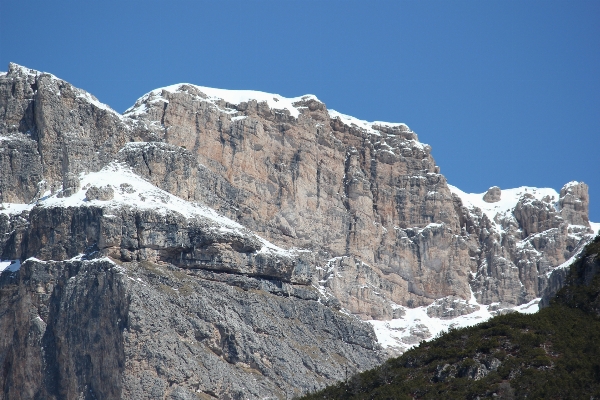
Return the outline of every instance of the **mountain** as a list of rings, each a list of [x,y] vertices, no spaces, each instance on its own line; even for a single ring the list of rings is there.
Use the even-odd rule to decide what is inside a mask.
[[[504,190],[494,187],[484,194],[466,194],[446,182],[430,151],[405,124],[363,121],[329,109],[313,95],[290,98],[261,92],[220,90],[183,83],[150,91],[121,115],[89,94],[52,75],[10,63],[8,72],[0,74],[0,260],[0,341],[1,387],[8,398],[236,398],[288,397],[312,391],[373,366],[451,327],[471,325],[514,309],[533,312],[541,298],[550,298],[564,283],[568,263],[581,252],[599,226],[589,222],[587,186],[580,182],[570,182],[559,191],[526,187]]]
[[[381,366],[350,378],[345,382],[305,397],[307,399],[474,399],[491,397],[505,399],[535,398],[548,399],[571,399],[596,398],[600,393],[600,275],[600,235],[589,245],[578,260],[570,267],[565,285],[545,308],[533,315],[511,314],[496,317],[474,327],[452,330],[428,343],[422,342],[418,347],[407,352],[398,358],[389,360]]]

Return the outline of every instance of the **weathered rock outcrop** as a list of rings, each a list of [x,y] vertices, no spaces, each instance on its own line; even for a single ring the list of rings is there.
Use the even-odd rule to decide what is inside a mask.
[[[67,196],[70,188],[76,189],[79,174],[99,170],[113,159],[115,154],[129,141],[154,140],[153,134],[143,127],[136,125],[99,101],[92,95],[50,74],[36,71],[11,63],[7,73],[0,75],[0,128],[2,144],[0,151],[0,164],[3,168],[0,183],[0,202],[25,203],[37,200],[47,189],[53,193],[62,189]]]
[[[588,213],[589,205],[588,186],[581,182],[570,182],[561,189],[559,203],[561,210],[561,215],[565,221],[572,225],[577,225],[585,227],[589,227],[589,222]]]
[[[51,399],[74,398],[170,398],[174,399],[290,397],[344,378],[344,371],[354,372],[375,365],[378,361],[373,333],[367,326],[320,303],[314,292],[303,287],[243,276],[189,271],[149,262],[116,264],[106,259],[53,262],[31,260],[25,262],[18,272],[1,276],[0,329],[0,351],[3,370],[2,387],[3,398],[20,399],[44,398]]]
[[[587,184],[572,182],[564,186],[560,195],[551,189],[522,188],[512,189],[502,194],[513,199],[504,204],[509,209],[495,209],[493,204],[482,210],[482,204],[474,203],[472,198],[456,189],[457,197],[461,197],[469,204],[466,208],[458,198],[459,212],[472,246],[477,249],[478,267],[471,280],[471,285],[477,299],[484,304],[498,303],[513,304],[521,304],[542,296],[548,286],[561,278],[551,278],[553,271],[575,255],[591,238],[592,231],[587,218],[588,206]],[[560,269],[555,272],[561,275]]]
[[[493,203],[497,202],[501,200],[501,190],[499,187],[495,186],[488,189],[488,190],[483,197],[484,202]]]
[[[463,315],[469,314],[479,309],[479,306],[466,303],[462,299],[455,297],[448,297],[437,300],[427,308],[427,312],[428,316],[444,319],[451,319]]]
[[[84,254],[96,253],[100,256],[108,256],[114,259],[128,261],[147,261],[168,263],[181,268],[197,268],[260,276],[291,282],[307,284],[311,283],[310,257],[292,253],[283,255],[264,250],[262,242],[252,234],[223,228],[203,217],[189,218],[173,212],[162,213],[150,210],[141,210],[129,207],[107,208],[91,207],[34,207],[29,215],[30,221],[28,229],[21,237],[22,242],[13,241],[15,248],[6,250],[23,259],[34,257],[44,260],[65,260]]]
[[[0,352],[3,371],[1,389],[3,398],[17,399],[50,398],[120,398],[122,391],[122,378],[125,366],[124,349],[122,335],[127,322],[127,300],[122,279],[114,279],[114,263],[106,261],[79,262],[57,262],[47,263],[31,260],[24,263],[19,271],[12,273],[5,273],[0,276],[0,313],[2,320],[0,327]]]

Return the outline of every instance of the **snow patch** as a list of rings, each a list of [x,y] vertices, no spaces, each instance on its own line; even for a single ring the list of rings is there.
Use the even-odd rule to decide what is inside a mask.
[[[5,271],[11,272],[15,272],[19,270],[21,266],[21,264],[20,260],[0,260],[0,273],[4,272]]]
[[[599,234],[600,234],[600,223],[592,222],[590,221],[589,223],[591,228],[593,231],[593,235],[595,236]]]
[[[373,327],[378,341],[384,349],[389,349],[397,353],[402,353],[419,344],[421,340],[431,340],[450,329],[472,326],[486,321],[494,316],[492,308],[495,305],[479,305],[472,292],[471,299],[465,303],[480,306],[477,311],[450,319],[442,319],[428,316],[427,311],[428,306],[413,308],[400,307],[406,312],[403,317],[386,321],[372,320],[368,321]],[[541,299],[537,298],[526,304],[509,308],[507,310],[530,314],[537,312],[539,308],[538,304]]]
[[[518,188],[508,189],[501,189],[501,197],[500,201],[493,203],[484,202],[483,197],[486,192],[482,193],[466,193],[454,186],[448,185],[450,191],[458,196],[462,201],[464,206],[468,208],[479,208],[492,222],[497,214],[504,213],[508,211],[512,212],[521,198],[527,194],[532,195],[535,200],[543,201],[544,198],[548,198],[554,203],[558,202],[559,198],[558,192],[551,188],[539,188],[524,186]]]
[[[8,203],[0,203],[0,214],[11,215],[21,214],[24,211],[31,211],[35,204]]]
[[[329,109],[328,111],[330,118],[338,118],[345,124],[349,126],[355,125],[360,128],[364,129],[369,133],[376,135],[380,135],[379,131],[376,130],[372,127],[378,125],[380,126],[397,127],[403,127],[407,130],[409,130],[408,126],[403,123],[393,123],[381,121],[375,121],[371,122],[359,119],[352,116],[346,115],[332,109]],[[420,144],[420,142],[416,142]]]
[[[223,100],[228,103],[237,105],[254,100],[258,102],[266,102],[269,107],[274,110],[288,110],[291,116],[298,119],[301,107],[296,107],[294,104],[301,101],[312,100],[319,101],[317,97],[309,94],[301,96],[288,98],[275,94],[251,90],[232,90],[212,88],[185,83],[182,83],[156,89],[144,95],[135,103],[140,105],[135,106],[125,111],[125,114],[138,114],[141,112],[139,108],[143,102],[161,95],[163,91],[174,93],[185,90],[183,86],[191,86],[203,93],[207,96],[206,101],[214,102],[219,100]]]
[[[580,182],[576,181],[571,181],[569,182],[562,187],[565,189],[569,189],[571,187],[576,186],[580,184]]]

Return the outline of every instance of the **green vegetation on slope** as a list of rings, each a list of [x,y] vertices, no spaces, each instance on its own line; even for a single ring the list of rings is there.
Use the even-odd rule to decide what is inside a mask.
[[[515,313],[496,317],[474,327],[453,330],[430,342],[425,343],[374,369],[354,376],[347,381],[307,396],[304,399],[472,399],[488,397],[504,398],[559,399],[581,399],[600,398],[600,235],[586,249],[583,256],[572,265],[566,283],[548,307],[535,314],[527,315]]]

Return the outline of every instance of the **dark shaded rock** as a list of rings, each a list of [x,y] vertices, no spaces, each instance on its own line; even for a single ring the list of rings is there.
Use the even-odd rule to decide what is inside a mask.
[[[220,398],[244,399],[268,396],[291,397],[342,379],[346,367],[351,373],[375,366],[380,361],[373,331],[369,326],[319,303],[316,291],[279,281],[199,271],[187,273],[177,268],[150,262],[116,264],[106,259],[57,262],[26,261],[17,273],[0,275],[0,349],[1,387],[6,398],[17,399],[46,398],[194,398],[198,393]]]
[[[13,274],[0,274],[0,329],[2,336],[0,343],[0,362],[3,373],[0,380],[3,398],[18,399],[32,399],[93,398],[118,399],[122,396],[125,361],[123,333],[127,325],[128,302],[124,288],[123,276],[115,273],[113,262],[103,261],[53,262],[49,263],[30,260],[23,263],[19,271]]]

